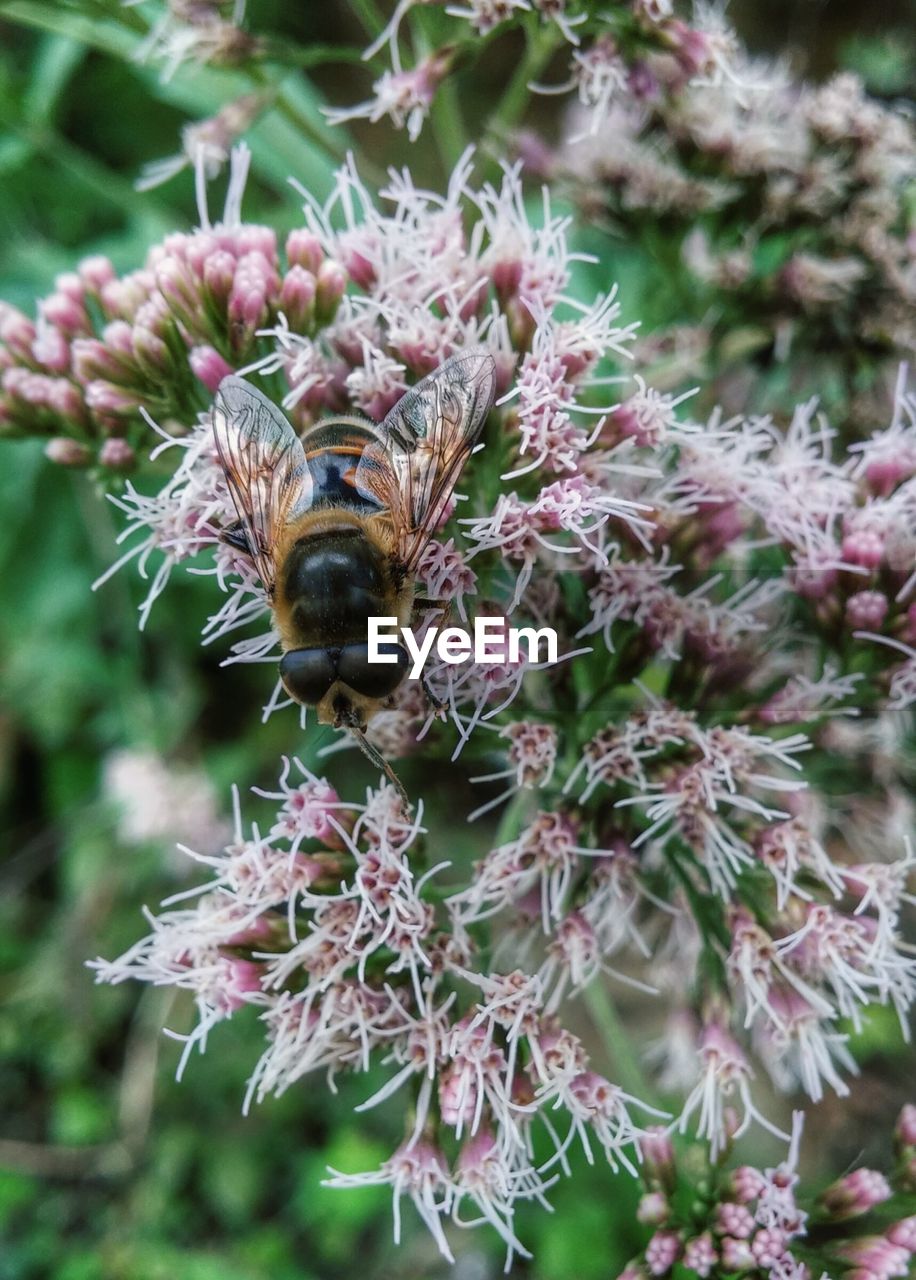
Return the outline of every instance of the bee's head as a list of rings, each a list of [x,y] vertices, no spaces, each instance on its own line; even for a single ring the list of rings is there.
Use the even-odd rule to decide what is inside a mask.
[[[317,716],[319,723],[331,725],[338,729],[351,729],[363,734],[369,722],[382,705],[380,700],[366,697],[336,682],[317,706]]]
[[[345,692],[341,691],[341,686],[337,685],[328,696],[334,728],[346,728],[364,731],[374,709],[374,700],[365,699],[349,691]],[[322,707],[319,707],[319,720],[322,720]]]
[[[318,721],[340,727],[363,728],[382,702],[393,694],[405,677],[410,661],[407,651],[400,644],[379,644],[380,653],[395,658],[389,662],[370,662],[367,643],[355,643],[336,648],[290,650],[282,656],[279,669],[284,688],[297,702],[318,708]]]

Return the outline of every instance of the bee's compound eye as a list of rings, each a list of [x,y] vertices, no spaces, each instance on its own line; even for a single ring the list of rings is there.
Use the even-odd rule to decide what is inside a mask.
[[[338,678],[352,689],[366,697],[379,699],[387,697],[399,687],[410,665],[410,659],[405,649],[400,644],[390,642],[378,644],[379,653],[393,655],[397,661],[382,663],[369,661],[369,644],[350,644],[341,649],[337,666]]]
[[[280,677],[287,691],[296,701],[309,706],[315,706],[320,702],[337,678],[335,659],[338,651],[321,649],[299,649],[284,653],[279,665]]]

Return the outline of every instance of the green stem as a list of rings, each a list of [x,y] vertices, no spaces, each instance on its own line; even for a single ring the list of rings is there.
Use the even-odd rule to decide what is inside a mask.
[[[494,838],[494,847],[498,847],[509,842],[519,834],[530,807],[533,793],[522,788],[515,795],[504,811]]]
[[[430,108],[429,116],[441,163],[446,179],[469,144],[453,75],[447,74],[437,89]],[[416,66],[433,54],[433,44],[423,25],[421,13],[410,14],[410,26],[411,40],[416,56],[415,60]],[[456,56],[453,51],[453,60],[450,73],[461,55]]]
[[[622,1023],[605,985],[600,979],[596,979],[584,990],[583,997],[594,1026],[600,1035],[603,1046],[609,1057],[614,1081],[628,1093],[652,1106],[658,1106],[658,1100],[646,1079],[630,1037]]]
[[[561,42],[560,38],[552,27],[532,29],[529,25],[526,29],[526,50],[511,79],[502,98],[488,123],[488,131],[499,140],[512,131],[521,119],[530,96],[529,83],[538,77],[545,68]]]
[[[348,64],[362,64],[362,50],[354,46],[332,45],[316,45],[303,46],[286,42],[270,37],[264,41],[264,53],[267,60],[283,65],[305,69],[337,63]]]
[[[446,76],[437,91],[430,109],[430,119],[440,158],[446,175],[451,174],[468,145],[468,140],[457,92],[456,84],[451,76]]]
[[[350,7],[359,19],[367,33],[374,39],[381,33],[386,24],[383,14],[373,0],[349,0]]]
[[[290,100],[281,83],[276,92],[275,107],[286,120],[310,142],[325,152],[337,163],[344,161],[346,156],[346,149],[331,141],[317,125]],[[251,67],[249,71],[250,78],[259,89],[272,89],[271,79],[266,71],[259,67]]]

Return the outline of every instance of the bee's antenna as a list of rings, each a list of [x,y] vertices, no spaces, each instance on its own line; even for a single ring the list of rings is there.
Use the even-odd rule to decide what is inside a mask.
[[[362,730],[351,726],[351,731],[360,749],[374,765],[382,771],[395,788],[406,809],[410,803],[405,788],[389,764],[369,741]]]

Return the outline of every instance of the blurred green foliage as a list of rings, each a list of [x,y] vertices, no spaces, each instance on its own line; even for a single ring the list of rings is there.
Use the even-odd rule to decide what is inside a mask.
[[[0,922],[0,1076],[0,1280],[329,1280],[336,1276],[444,1275],[430,1243],[406,1212],[407,1251],[393,1250],[387,1194],[374,1189],[341,1193],[320,1187],[326,1166],[348,1171],[374,1168],[399,1140],[382,1110],[354,1118],[353,1107],[374,1085],[343,1082],[338,1096],[307,1083],[244,1118],[239,1110],[247,1071],[260,1050],[261,1030],[250,1015],[219,1027],[203,1063],[195,1055],[180,1086],[172,1078],[181,1048],[160,1027],[189,1028],[194,1012],[159,992],[94,986],[85,960],[122,951],[142,932],[141,906],[187,886],[186,871],[166,849],[119,846],[115,815],[99,797],[102,763],[118,746],[150,745],[170,759],[202,761],[227,801],[230,781],[270,782],[282,751],[314,752],[320,741],[301,742],[288,716],[259,724],[265,684],[258,668],[219,669],[219,654],[200,648],[198,632],[213,595],[208,579],[182,574],[157,607],[145,635],[135,629],[142,584],[128,571],[94,595],[90,584],[114,557],[117,520],[92,479],[47,466],[39,442],[4,443],[0,487],[0,793],[5,811]],[[256,87],[246,73],[185,68],[164,84],[156,68],[128,59],[138,37],[115,1],[78,6],[41,0],[3,0],[0,14],[0,297],[26,308],[81,256],[106,252],[121,270],[136,267],[155,240],[196,220],[190,174],[141,196],[132,185],[143,164],[176,151],[179,126]],[[519,1224],[538,1261],[515,1270],[545,1280],[595,1280],[616,1273],[636,1247],[635,1185],[579,1158],[578,1174],[556,1190],[554,1215],[525,1211]],[[348,139],[319,116],[320,92],[295,67],[283,69],[277,99],[247,136],[255,154],[246,215],[284,229],[297,221],[297,199],[286,185],[290,174],[321,196]],[[286,7],[277,0],[251,4],[252,24],[299,42],[365,43],[358,15],[375,5]],[[877,39],[842,47],[879,90],[895,91],[913,64],[901,46]],[[896,1107],[894,1032],[883,1019],[866,1030],[880,1070],[866,1125],[873,1133]],[[651,328],[652,263],[621,250],[611,262],[629,314],[644,303]],[[498,1274],[502,1262],[493,1238],[474,1237],[460,1257],[461,1280]],[[345,64],[315,76],[349,101],[366,87],[366,74]],[[402,139],[383,132],[375,163],[398,155]],[[423,140],[416,163],[435,180],[437,160]],[[850,1155],[864,1130],[854,1122],[838,1147]],[[448,832],[459,856],[466,837]]]

